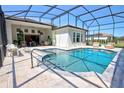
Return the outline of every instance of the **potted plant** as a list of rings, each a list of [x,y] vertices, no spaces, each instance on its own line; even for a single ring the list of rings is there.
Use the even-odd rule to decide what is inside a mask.
[[[18,46],[18,41],[17,40],[13,40],[13,44],[17,46]]]
[[[19,31],[19,35],[18,33],[17,36],[18,46],[21,47],[21,44],[24,40],[24,36],[23,31]]]

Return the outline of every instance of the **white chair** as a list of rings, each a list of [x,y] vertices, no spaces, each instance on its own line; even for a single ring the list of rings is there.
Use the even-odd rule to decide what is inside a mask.
[[[7,56],[12,56],[12,54],[13,52],[13,55],[17,55],[17,50],[18,50],[17,46],[16,46],[13,44],[9,44],[6,46],[7,50]]]
[[[99,48],[99,42],[94,42],[93,44],[93,48]]]

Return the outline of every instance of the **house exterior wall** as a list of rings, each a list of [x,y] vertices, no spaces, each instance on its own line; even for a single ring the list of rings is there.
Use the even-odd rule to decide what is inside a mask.
[[[55,34],[56,39],[56,43],[55,46],[64,47],[72,47],[85,45],[85,30],[83,30],[75,28],[69,27],[64,27],[66,28],[61,28],[53,31]],[[83,41],[81,42],[73,42],[73,35],[74,31],[75,33],[79,33],[83,35]]]
[[[78,29],[74,28],[68,27],[69,39],[68,38],[69,48],[71,46],[72,47],[81,46],[85,45],[85,30]],[[83,37],[82,35],[83,41],[81,42],[73,42],[73,35],[74,31],[77,36],[77,33],[80,33],[80,36],[82,33]],[[81,41],[81,38],[80,39]]]
[[[56,41],[55,46],[64,47],[68,47],[69,46],[68,43],[69,36],[68,29],[67,28],[63,28],[61,29],[55,30],[55,35]]]
[[[7,35],[8,44],[12,44],[13,42],[13,40],[17,40],[17,28],[22,29],[20,30],[24,32],[24,35],[41,35],[36,31],[40,30],[43,34],[42,39],[42,41],[46,41],[48,36],[52,36],[51,29],[50,31],[51,27],[49,26],[44,26],[40,24],[30,23],[18,21],[10,20],[6,20]],[[31,30],[35,30],[35,33],[32,33]],[[23,31],[26,29],[28,29],[28,32]]]
[[[41,30],[39,31],[43,33],[42,40],[42,41],[46,41],[48,36],[51,36],[53,34],[49,32],[51,31],[47,29],[33,27],[27,26],[26,26],[12,25],[12,40],[17,40],[17,28],[20,28],[21,30],[21,32],[22,30],[25,36],[26,35],[39,35],[40,36],[40,34],[38,32],[38,30]],[[26,30],[24,29],[28,29],[28,32],[23,31]],[[34,33],[30,32],[33,30],[36,32]]]
[[[99,40],[107,40],[109,38],[107,37],[103,37],[99,36]],[[92,40],[93,37],[89,37],[88,40]],[[98,37],[94,37],[94,40],[98,40]]]
[[[7,37],[8,44],[12,44],[12,25],[10,21],[6,21],[6,25]]]
[[[21,29],[21,31],[23,31],[26,36],[26,34],[31,35],[41,35],[36,31],[40,30],[43,34],[42,39],[42,41],[46,41],[49,35],[51,37],[52,37],[54,32],[55,36],[54,34],[55,39],[53,45],[61,47],[72,47],[85,45],[85,35],[86,31],[85,30],[74,27],[68,26],[60,28],[55,30],[50,30],[53,28],[50,26],[45,25],[43,26],[42,24],[38,24],[26,22],[17,21],[13,20],[10,20],[6,19],[7,36],[7,37],[9,45],[10,44],[14,43],[13,42],[13,40],[17,40],[17,28]],[[77,33],[79,33],[81,37],[81,33],[83,36],[82,35],[83,41],[79,42],[73,42],[73,35],[74,31],[75,32],[77,36]],[[35,33],[32,33],[31,30],[35,30]],[[23,30],[28,29],[28,33]],[[53,38],[52,39],[53,41]]]

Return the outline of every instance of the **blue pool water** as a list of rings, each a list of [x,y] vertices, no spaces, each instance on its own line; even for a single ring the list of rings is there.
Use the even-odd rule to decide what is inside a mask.
[[[84,48],[86,49],[78,49],[66,51],[61,50],[57,49],[48,49],[47,51],[53,52],[57,54],[52,54],[45,57],[44,58],[44,59],[49,61],[55,64],[61,68],[67,71],[74,72],[87,72],[92,71],[97,72],[102,74],[107,67],[110,63],[114,57],[116,53],[116,52],[106,50],[98,49]]]

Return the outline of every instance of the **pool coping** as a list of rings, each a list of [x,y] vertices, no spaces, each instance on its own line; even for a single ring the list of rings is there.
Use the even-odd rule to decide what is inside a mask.
[[[117,61],[119,57],[119,55],[122,49],[118,51],[119,52],[112,50],[101,48],[97,48],[100,49],[109,50],[110,51],[117,52],[113,59],[111,63],[110,61],[110,63],[103,73],[101,74],[93,71],[87,72],[73,72],[76,73],[78,75],[85,77],[94,76],[94,74],[97,74],[103,81],[104,82],[106,83],[109,88],[111,85],[112,80],[114,73],[115,68],[117,63]],[[63,71],[55,69],[53,69],[63,75],[68,77],[72,77],[74,75],[71,76],[68,71]],[[68,49],[54,48],[46,48],[49,49],[57,49],[67,51],[72,50],[74,49]],[[82,49],[80,48],[73,48],[76,49]],[[83,47],[82,48],[83,50]]]
[[[117,52],[116,54],[108,66],[102,74],[92,71],[91,72],[91,73],[95,73],[100,76],[101,79],[105,82],[106,82],[107,86],[110,87],[111,85],[112,80],[114,73],[115,68],[118,61],[119,56],[121,51],[122,51],[122,49],[118,51],[119,52],[109,49],[99,48],[97,49],[102,49],[110,51]],[[88,73],[89,75],[89,72],[79,72],[82,73]]]
[[[122,49],[119,51],[118,51],[112,61],[111,63],[110,61],[110,63],[103,73],[104,74],[100,74],[98,73],[101,77],[102,79],[108,83],[108,84],[110,88],[113,77],[116,66],[116,65],[118,61],[118,59]]]

